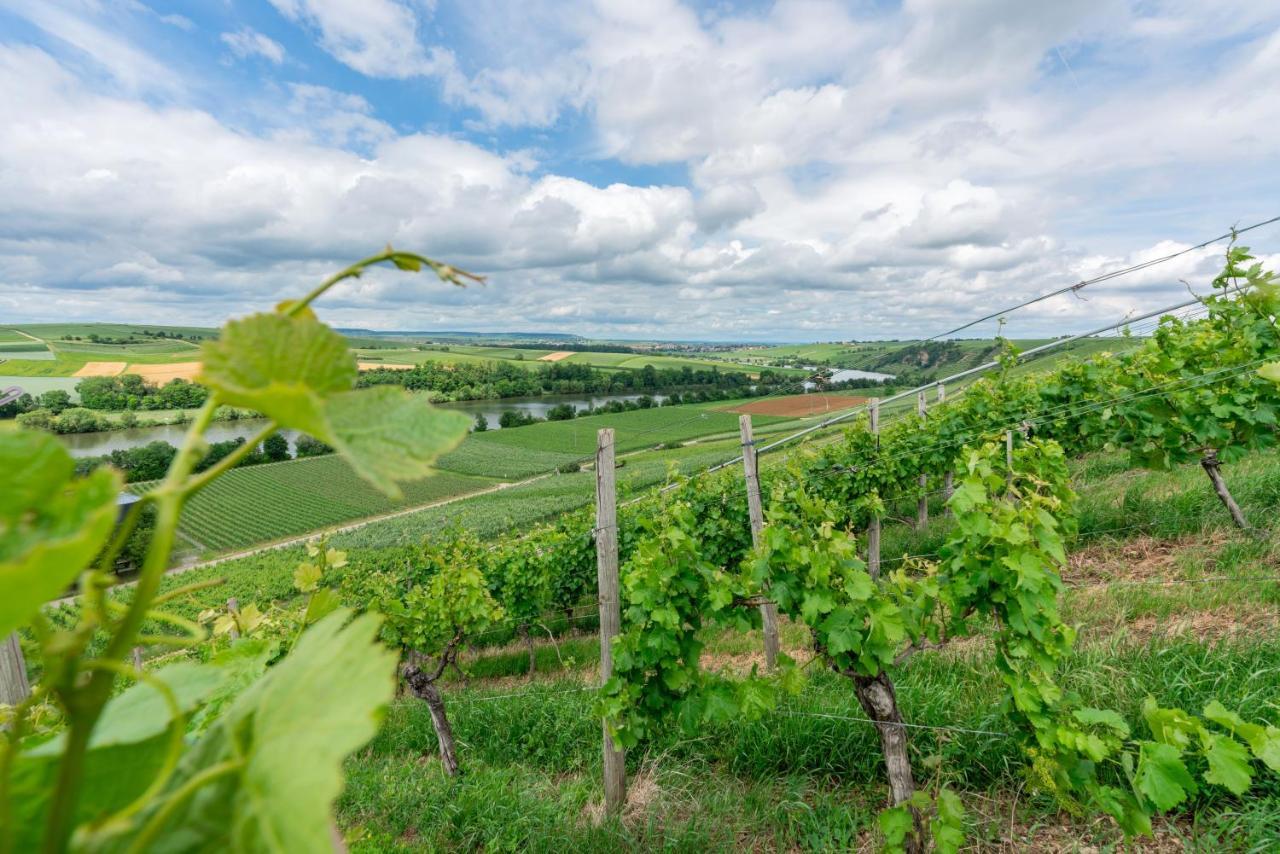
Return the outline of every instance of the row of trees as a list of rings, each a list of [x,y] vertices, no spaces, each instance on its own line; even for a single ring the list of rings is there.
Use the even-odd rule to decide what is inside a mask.
[[[509,362],[493,362],[448,364],[437,362],[426,362],[408,370],[377,368],[360,372],[359,386],[398,385],[412,390],[432,392],[440,400],[473,400],[556,394],[622,394],[669,389],[701,387],[732,390],[742,395],[753,387],[776,387],[788,382],[788,376],[765,369],[757,381],[742,372],[686,367],[662,369],[647,365],[643,369],[607,371],[587,365],[563,362],[546,363],[532,370]]]
[[[75,468],[77,474],[83,476],[100,467],[108,465],[122,472],[126,483],[145,482],[160,479],[171,465],[178,452],[176,447],[165,441],[154,441],[144,445],[116,450],[104,455],[77,458]],[[328,454],[334,450],[331,446],[305,435],[299,435],[295,441],[294,453],[291,454],[288,440],[280,434],[273,434],[237,459],[236,467],[241,467]],[[193,466],[193,472],[198,473],[208,470],[227,457],[239,451],[246,442],[244,437],[209,443],[205,452]]]

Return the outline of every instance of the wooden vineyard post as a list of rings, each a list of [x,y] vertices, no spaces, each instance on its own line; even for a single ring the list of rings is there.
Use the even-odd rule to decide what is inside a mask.
[[[229,635],[232,639],[236,639],[240,637],[240,633],[238,628],[238,615],[239,611],[237,598],[232,597],[227,600],[227,608],[228,612],[237,622],[233,624],[229,631]]]
[[[928,500],[927,493],[928,479],[926,474],[921,473],[918,478],[918,483],[921,493],[917,502],[917,514],[916,525],[917,529],[924,529],[928,523]],[[917,412],[922,426],[927,416],[927,406],[926,393],[922,390],[918,393],[917,406]]]
[[[758,470],[758,464],[750,415],[742,414],[739,419],[745,480],[753,545],[758,547],[764,524]],[[766,668],[771,671],[776,669],[779,649],[778,621],[776,604],[767,602],[760,605],[764,642]]]
[[[30,687],[24,657],[22,652],[18,632],[12,632],[0,648],[0,704],[17,705],[30,696]]]
[[[601,651],[600,655],[602,684],[612,676],[612,640],[620,631],[619,563],[615,479],[615,457],[614,432],[612,428],[599,429],[595,464],[596,478],[596,526],[595,535],[597,555],[598,593]],[[607,722],[603,720],[603,773],[606,813],[620,814],[626,798],[625,756],[623,750],[615,746]]]
[[[875,514],[868,525],[868,552],[867,563],[869,573],[873,579],[878,578],[880,571],[881,518]],[[879,398],[871,398],[869,405],[869,414],[870,430],[873,436],[877,437],[876,442],[878,454],[879,418]]]
[[[944,472],[943,495],[943,499],[944,503],[949,502],[954,490],[953,486],[954,478],[954,473],[953,469],[949,468]],[[946,398],[946,391],[945,384],[939,383],[937,391],[937,403],[940,405],[944,403]],[[949,506],[946,511],[947,516],[951,514]]]
[[[132,663],[135,671],[140,673],[144,670],[143,655],[143,648],[140,646],[136,646],[132,648]]]
[[[1006,481],[1006,490],[1011,489],[1013,480],[1013,430],[1008,430],[1005,435],[1006,455],[1006,466],[1007,470]]]

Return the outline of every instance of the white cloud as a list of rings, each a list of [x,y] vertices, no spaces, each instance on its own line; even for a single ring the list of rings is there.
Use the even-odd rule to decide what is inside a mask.
[[[278,65],[283,64],[285,57],[285,50],[278,42],[250,28],[246,27],[234,32],[224,32],[220,38],[237,58],[244,59],[258,57]]]
[[[269,0],[285,18],[317,31],[322,47],[340,61],[363,74],[376,77],[405,78],[430,73],[437,65],[418,41],[419,21],[415,10],[409,5],[392,0]]]
[[[377,327],[562,329],[590,334],[783,338],[897,337],[938,331],[998,307],[1144,257],[1271,212],[1280,141],[1265,130],[1280,121],[1271,83],[1280,67],[1280,12],[1235,0],[1224,7],[1186,0],[1136,4],[1099,0],[1047,9],[1008,0],[906,2],[901,10],[784,0],[761,10],[694,11],[677,2],[528,2],[517,16],[496,0],[473,0],[443,16],[412,0],[271,0],[284,16],[312,32],[325,50],[365,76],[437,79],[453,125],[494,130],[482,143],[424,131],[401,113],[378,113],[382,95],[429,100],[421,81],[376,83],[363,96],[316,83],[298,63],[299,81],[263,90],[231,120],[185,97],[145,98],[140,71],[156,60],[107,29],[48,23],[49,32],[75,34],[120,85],[109,88],[65,55],[11,45],[0,49],[0,164],[0,316],[120,317],[126,300],[153,319],[212,323],[303,288],[337,264],[390,241],[493,274],[489,287],[456,291],[382,272],[342,287],[324,306],[339,323]],[[1203,283],[1218,260],[1217,247],[1085,293],[1089,301],[1063,297],[1014,317],[1011,335],[1055,334],[1182,298],[1181,278]],[[578,158],[576,174],[611,175],[616,161],[689,177],[673,184],[597,182],[557,174],[554,164]],[[521,126],[546,133],[501,136]],[[526,148],[504,152],[495,138]]]

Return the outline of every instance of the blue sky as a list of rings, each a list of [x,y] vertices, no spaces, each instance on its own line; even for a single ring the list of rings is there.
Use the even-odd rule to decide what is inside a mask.
[[[1027,3],[1020,0],[730,3],[443,0],[0,0],[0,248],[0,322],[82,319],[215,324],[301,290],[337,265],[391,242],[489,274],[488,286],[459,291],[385,272],[341,289],[322,310],[344,327],[555,331],[599,337],[742,340],[827,340],[927,335],[1070,281],[1175,250],[1227,229],[1280,214],[1280,98],[1280,7],[1259,0]],[[1029,336],[1078,330],[1179,300],[1187,282],[1208,282],[1218,248],[1095,289],[1088,302],[1063,297],[1010,317],[1008,333]],[[1280,261],[1280,226],[1249,235],[1263,256]]]

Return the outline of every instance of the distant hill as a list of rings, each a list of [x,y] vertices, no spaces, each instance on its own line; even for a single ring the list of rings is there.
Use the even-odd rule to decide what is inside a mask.
[[[491,342],[580,342],[588,340],[580,336],[571,334],[542,332],[488,332],[397,330],[386,331],[355,328],[337,328],[338,332],[351,337],[392,338],[438,341],[455,341],[462,342],[480,340]]]

